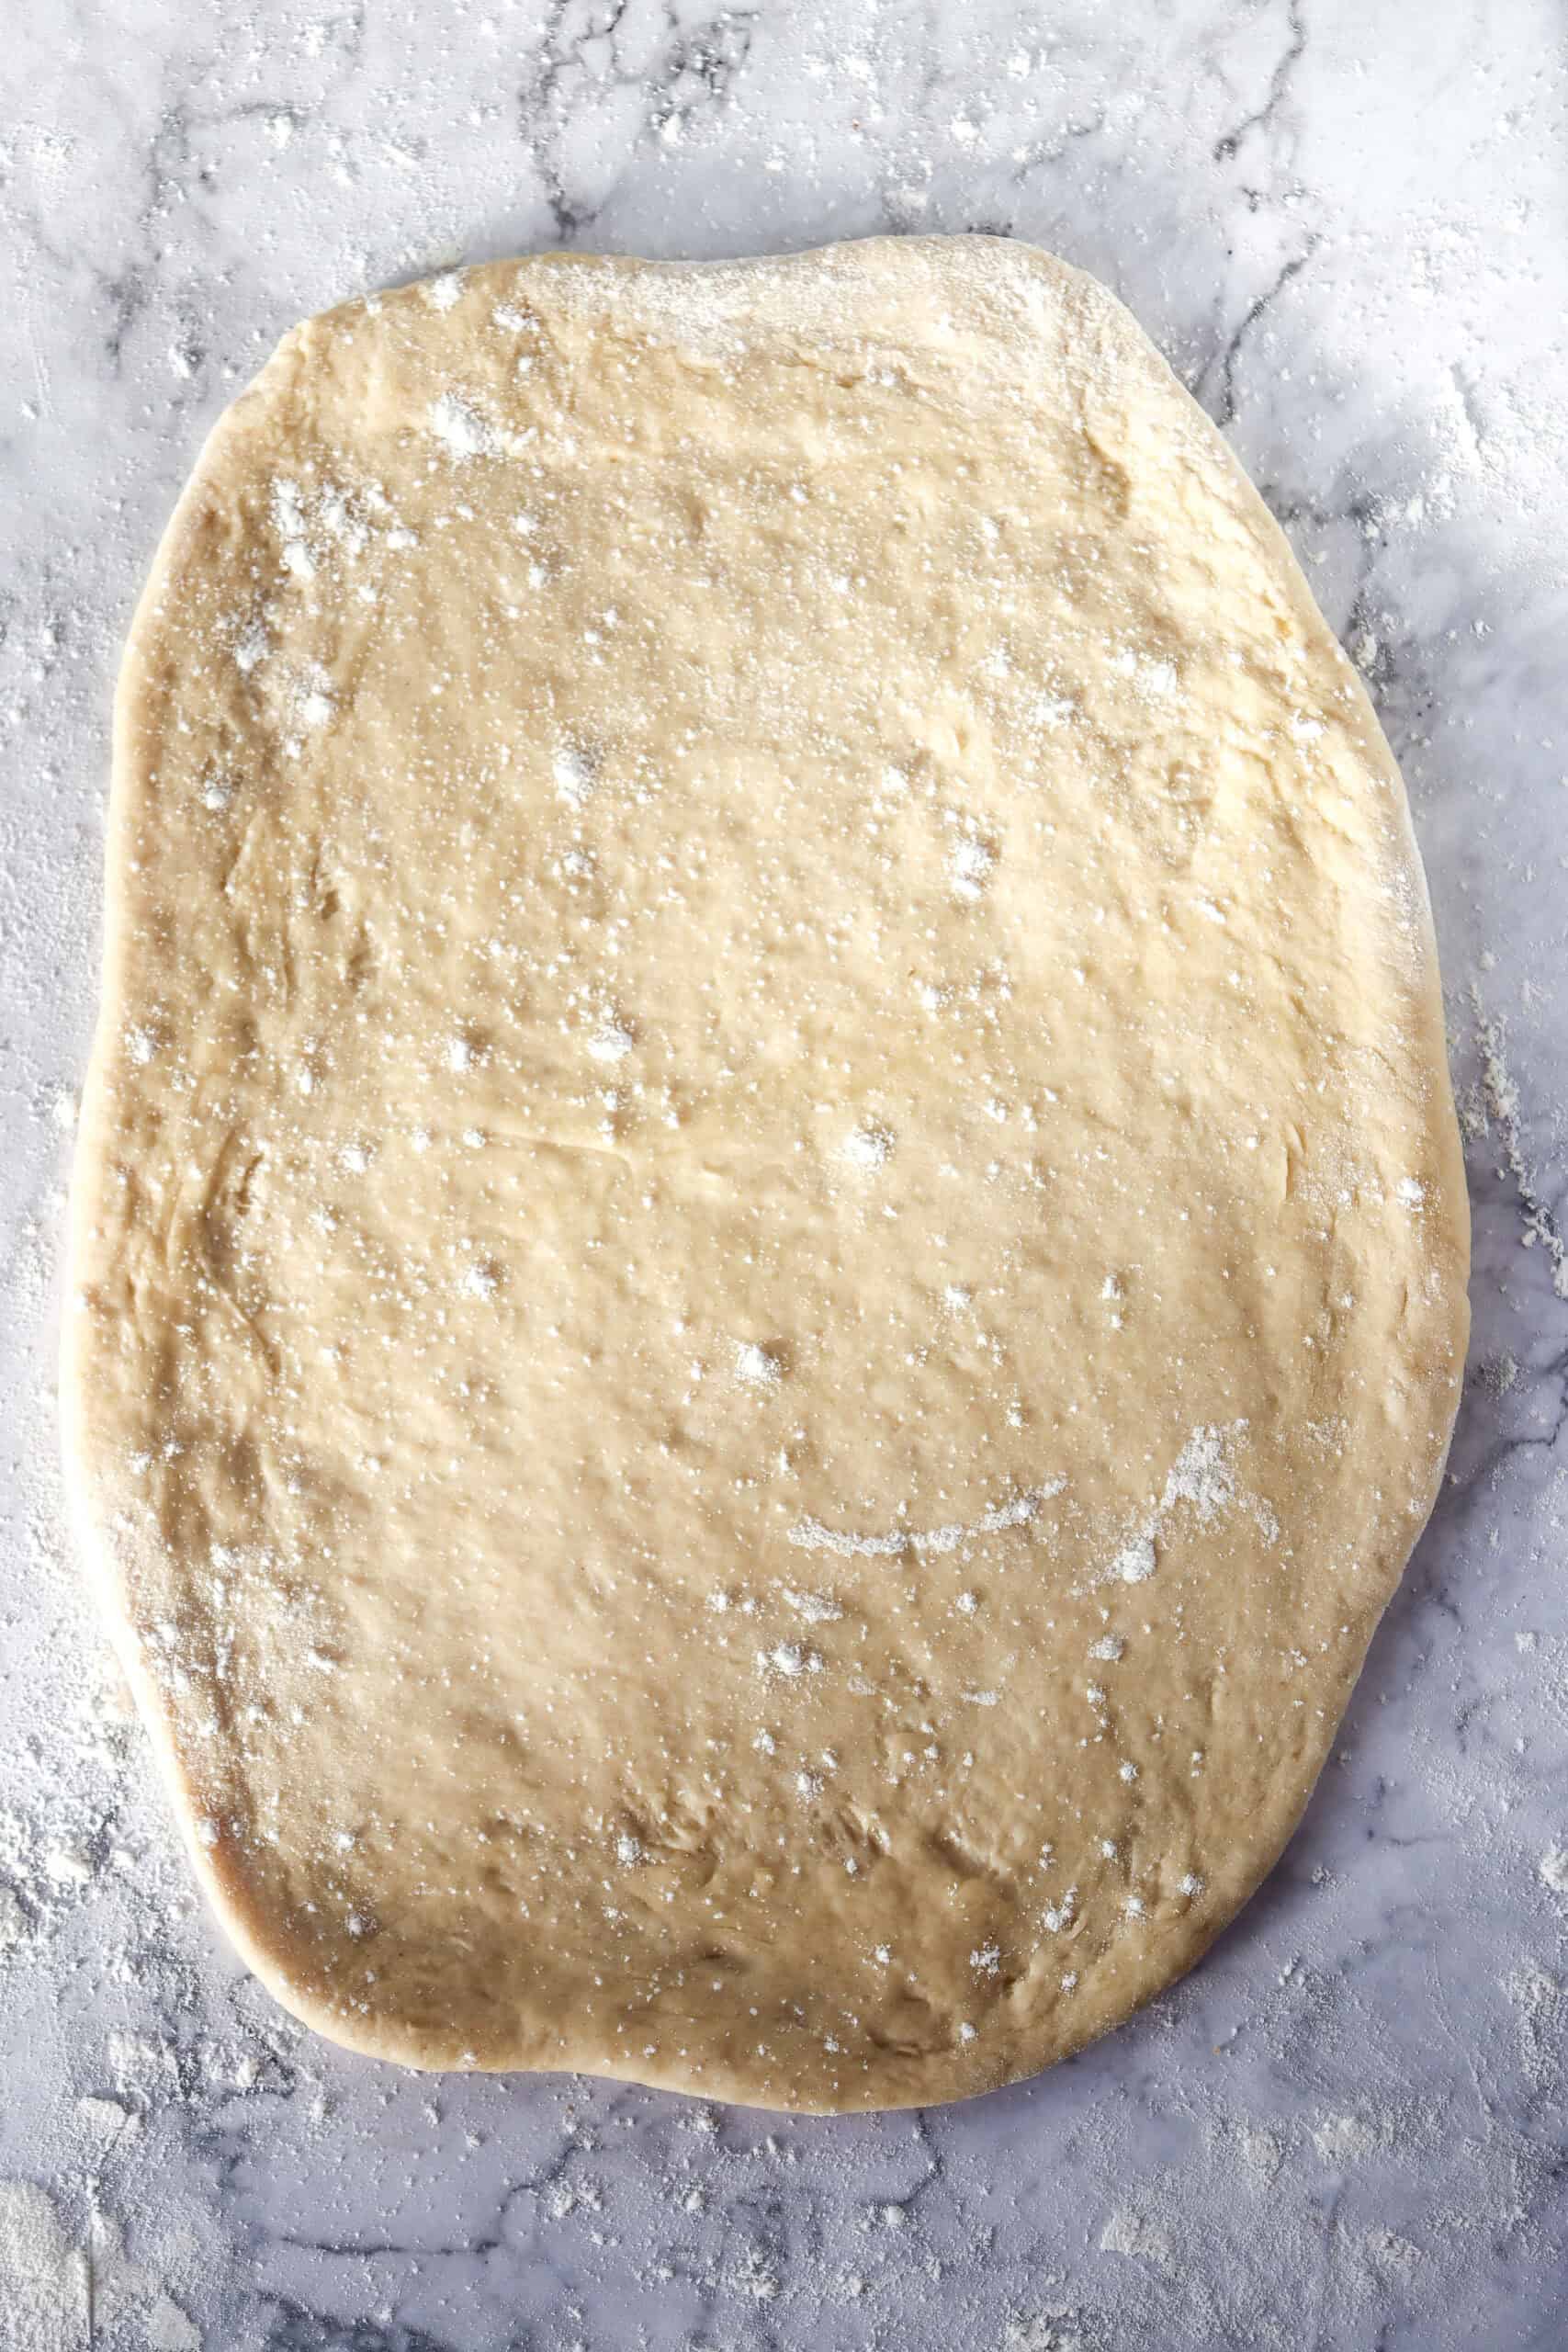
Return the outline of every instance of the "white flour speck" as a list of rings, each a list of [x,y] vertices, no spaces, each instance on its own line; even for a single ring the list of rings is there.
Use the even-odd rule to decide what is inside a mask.
[[[617,1018],[610,1017],[604,1021],[588,1040],[588,1051],[594,1059],[602,1063],[612,1064],[619,1062],[631,1053],[637,1042],[632,1030]]]
[[[593,789],[599,763],[586,749],[575,743],[565,743],[558,747],[552,758],[551,774],[558,797],[574,809],[581,809],[586,803]]]
[[[1554,1894],[1568,1896],[1568,1849],[1553,1846],[1542,1858],[1539,1865],[1539,1877]]]
[[[886,1165],[894,1149],[894,1137],[885,1126],[874,1122],[867,1122],[852,1130],[840,1147],[840,1157],[852,1166],[866,1170],[875,1170]]]
[[[431,432],[453,459],[460,462],[494,453],[499,444],[493,428],[472,404],[453,392],[444,392],[431,405],[427,415]]]
[[[994,852],[980,839],[966,836],[955,844],[949,857],[949,876],[954,895],[967,901],[977,900],[994,871],[996,861]]]

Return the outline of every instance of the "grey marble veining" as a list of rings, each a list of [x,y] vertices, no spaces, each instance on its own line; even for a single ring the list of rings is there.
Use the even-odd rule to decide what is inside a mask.
[[[1450,0],[1373,10],[1348,0],[892,0],[715,7],[710,0],[265,0],[197,9],[161,0],[58,0],[9,15],[0,42],[0,2346],[264,2352],[468,2352],[709,2346],[1123,2352],[1123,2347],[1554,2347],[1568,2335],[1568,720],[1561,678],[1568,602],[1564,19],[1550,0]],[[152,546],[208,424],[296,316],[445,262],[553,244],[712,256],[877,232],[968,228],[1028,236],[1099,273],[1121,292],[1233,439],[1369,680],[1406,771],[1438,922],[1475,1213],[1474,1352],[1450,1478],[1301,1832],[1276,1874],[1198,1973],[1116,2037],[1032,2086],[927,2116],[795,2123],[583,2083],[419,2078],[351,2059],[299,2034],[242,1974],[188,1894],[136,1732],[117,1713],[62,1525],[51,1398],[62,1186],[91,1012],[109,695],[118,641]]]

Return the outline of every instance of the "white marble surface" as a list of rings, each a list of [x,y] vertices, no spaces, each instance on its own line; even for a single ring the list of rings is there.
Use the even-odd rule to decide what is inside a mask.
[[[714,13],[713,0],[54,0],[8,12],[0,40],[0,2345],[25,2352],[205,2346],[217,2352],[508,2352],[536,2346],[1123,2352],[1123,2347],[1556,2347],[1568,2301],[1567,2148],[1568,1849],[1568,716],[1562,685],[1568,432],[1564,18],[1551,0],[766,0]],[[289,322],[373,283],[547,243],[712,255],[912,227],[998,229],[1050,244],[1117,287],[1232,435],[1368,675],[1407,773],[1438,913],[1476,1209],[1475,1348],[1449,1488],[1373,1651],[1335,1759],[1283,1866],[1193,1979],[1107,2043],[1031,2086],[927,2116],[792,2124],[585,2084],[411,2078],[301,2037],[243,1976],[188,1894],[136,1732],[118,1719],[62,1525],[51,1395],[62,1177],[91,1008],[109,696],[118,639],[158,531],[208,424]]]

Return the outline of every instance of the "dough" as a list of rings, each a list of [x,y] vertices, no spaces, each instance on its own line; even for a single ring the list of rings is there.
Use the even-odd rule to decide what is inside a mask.
[[[425,2067],[571,2068],[770,2106],[829,2111],[958,2098],[1046,2066],[1184,1972],[1258,1883],[1297,1820],[1441,1473],[1466,1340],[1466,1212],[1426,893],[1394,763],[1279,533],[1219,440],[1114,300],[1035,250],[968,238],[862,243],[786,260],[694,267],[557,256],[478,268],[347,306],[298,328],[217,428],[167,534],[130,636],[118,708],[104,1009],[81,1135],[66,1386],[70,1446],[97,1577],[207,1891],[243,1956],[290,2009],[340,2042]]]

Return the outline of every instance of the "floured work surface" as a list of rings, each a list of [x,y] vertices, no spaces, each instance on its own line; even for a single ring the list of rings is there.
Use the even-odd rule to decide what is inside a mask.
[[[1102,289],[1029,248],[974,239],[869,243],[776,263],[673,267],[561,257],[479,268],[344,309],[297,330],[215,432],[166,538],[128,650],[118,717],[105,1009],[81,1137],[66,1384],[69,1441],[96,1571],[209,1891],[244,1955],[291,2008],[341,2041],[424,2065],[578,2068],[771,2105],[830,2109],[954,2098],[1044,2066],[1187,1968],[1267,1871],[1300,1812],[1439,1476],[1463,1358],[1466,1222],[1429,921],[1400,781],[1370,710],[1269,518],[1164,364]]]

